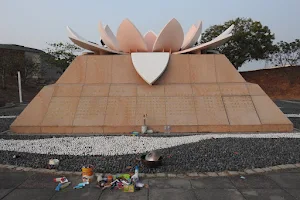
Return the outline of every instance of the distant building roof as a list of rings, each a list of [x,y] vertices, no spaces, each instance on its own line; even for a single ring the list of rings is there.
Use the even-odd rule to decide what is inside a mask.
[[[37,49],[32,48],[19,45],[13,44],[0,44],[0,49],[7,49],[16,50],[28,52],[39,53],[44,53],[44,51]]]

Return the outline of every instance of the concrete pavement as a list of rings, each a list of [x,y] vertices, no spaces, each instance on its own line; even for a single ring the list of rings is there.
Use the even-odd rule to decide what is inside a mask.
[[[245,175],[243,180],[240,176],[222,177],[207,177],[195,179],[163,178],[147,179],[143,179],[143,183],[149,184],[149,189],[144,188],[133,193],[127,193],[117,190],[108,190],[103,191],[95,187],[95,182],[82,189],[76,190],[71,188],[81,181],[80,176],[70,175],[66,177],[73,183],[69,187],[59,192],[54,191],[57,184],[52,181],[58,175],[50,174],[45,174],[30,172],[23,172],[13,171],[5,169],[1,169],[0,176],[0,200],[30,200],[34,199],[47,200],[58,200],[62,199],[67,200],[87,199],[92,200],[121,200],[126,199],[137,200],[184,200],[221,199],[225,200],[254,199],[285,199],[289,200],[300,199],[300,169],[294,169],[282,171],[251,175]]]

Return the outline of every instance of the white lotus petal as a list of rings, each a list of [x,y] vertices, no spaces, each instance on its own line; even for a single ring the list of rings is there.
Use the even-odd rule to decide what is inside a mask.
[[[231,34],[232,31],[234,27],[234,24],[232,24],[232,25],[217,37],[214,39],[217,39],[228,35]]]
[[[184,50],[193,46],[197,41],[202,31],[202,21],[200,21],[200,22],[196,24],[198,25],[192,25],[190,29],[189,30],[186,35],[182,46],[181,49]]]
[[[198,39],[198,44],[201,44],[202,35],[201,33]]]
[[[190,41],[193,37],[195,34],[197,30],[196,26],[194,25],[192,25],[186,34],[184,38],[184,40],[181,48],[182,50],[186,49],[186,48],[188,45]]]
[[[231,25],[231,26],[218,36],[212,40],[203,44],[201,44],[195,47],[184,50],[177,52],[173,53],[175,54],[179,54],[186,53],[191,52],[189,53],[197,52],[204,49],[210,49],[215,48],[222,45],[223,44],[229,40],[232,35],[230,32],[233,30],[234,26],[235,25]]]
[[[105,30],[108,35],[113,43],[117,50],[119,50],[119,45],[116,37],[108,25],[106,25],[105,28]]]
[[[96,44],[93,43],[88,41],[79,35],[69,27],[67,26],[68,33],[69,35],[69,39],[75,44],[87,50],[93,51],[94,52],[98,54],[104,54],[111,53],[118,54],[122,54],[122,53],[117,51],[111,50],[107,48],[101,47],[100,45]]]
[[[169,59],[170,54],[167,52],[150,52],[148,53],[131,53],[131,57],[134,67],[139,75],[150,85],[152,85],[162,74],[165,70],[167,66]]]
[[[71,37],[82,40],[86,40],[78,34],[72,29],[68,26],[67,25],[68,36]]]
[[[108,47],[113,50],[119,51],[118,50],[118,44],[116,39],[113,33],[110,28],[106,25],[106,26],[104,29],[102,23],[101,24],[101,20],[98,27],[101,38],[106,45]]]
[[[162,30],[158,36],[154,44],[153,49],[154,52],[167,51],[176,52],[176,51],[180,50],[182,44],[184,39],[184,34],[181,26],[178,21],[174,18],[168,22]]]
[[[185,50],[173,53],[174,54],[190,53],[197,52],[201,50],[208,49],[216,48],[216,47],[220,46],[229,40],[232,35],[233,34],[229,34],[229,35],[218,38],[216,38],[206,43],[199,45],[195,47],[190,48]]]

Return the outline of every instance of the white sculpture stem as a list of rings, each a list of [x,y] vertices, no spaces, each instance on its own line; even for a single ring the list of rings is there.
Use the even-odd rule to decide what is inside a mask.
[[[20,71],[17,72],[18,76],[18,83],[19,93],[19,97],[20,103],[23,103],[22,96],[21,81],[21,76]]]

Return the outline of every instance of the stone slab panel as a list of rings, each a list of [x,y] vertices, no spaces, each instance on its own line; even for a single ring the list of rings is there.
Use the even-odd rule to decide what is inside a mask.
[[[148,128],[148,130],[153,130],[154,133],[165,133],[166,132],[165,127],[165,125],[149,125]],[[141,127],[140,128],[141,130]]]
[[[220,89],[219,90],[219,85],[217,84],[192,84],[193,94],[195,96],[221,96]]]
[[[44,134],[72,134],[73,132],[73,127],[71,126],[59,126],[61,127],[53,126],[44,126],[46,127],[41,127],[41,132]]]
[[[80,198],[70,198],[70,199],[75,200],[122,200],[149,200],[148,195],[148,189],[146,188],[143,189],[145,190],[140,189],[139,191],[129,192],[123,192],[123,190],[118,190],[114,189],[113,191],[108,190],[100,191],[102,190],[97,190],[97,188],[92,188],[92,184],[90,188],[91,191],[89,193],[84,190],[80,190],[83,191],[80,196]],[[62,194],[60,199],[53,198],[53,199],[58,200],[65,200],[65,198],[67,196]],[[74,194],[74,190],[72,191],[69,192]],[[58,193],[56,194],[60,194],[62,193]],[[75,195],[71,195],[73,196],[75,197]],[[88,198],[86,197],[87,195],[88,197]]]
[[[215,61],[216,69],[217,81],[218,83],[225,82],[245,82],[245,80],[239,73],[235,68],[225,56],[226,55],[215,55]]]
[[[292,132],[293,130],[293,124],[264,124],[260,125],[262,126],[262,132]]]
[[[185,125],[179,126],[175,125],[174,127],[174,125],[170,127],[170,132],[173,133],[196,133],[198,131],[198,127],[195,125]]]
[[[192,89],[191,84],[171,84],[169,85],[165,85],[165,96],[173,96],[178,97],[193,96],[193,92]]]
[[[112,75],[112,58],[114,57],[109,55],[105,56],[98,56],[90,55],[92,56],[87,56],[87,65],[86,72],[85,83],[91,84],[92,83],[98,84],[101,83],[111,83]]]
[[[146,125],[164,125],[167,123],[166,118],[166,102],[165,97],[138,97],[137,100],[136,122],[136,125],[142,125],[144,124],[144,120],[143,118],[144,114],[147,114],[146,123]]]
[[[218,177],[218,174],[215,172],[205,172],[207,173],[202,173],[204,174],[208,176],[209,177],[205,177],[198,179],[192,179],[191,182],[192,187],[197,190],[202,189],[231,189],[235,188],[231,181],[226,177]],[[215,178],[210,178],[213,177]]]
[[[249,93],[251,96],[256,95],[266,95],[266,94],[258,84],[247,83],[246,85],[248,89]]]
[[[24,110],[16,119],[12,124],[11,127],[18,126],[37,126],[41,124],[46,113],[48,109],[52,96],[55,87],[51,85],[52,86],[48,86],[44,87]]]
[[[215,64],[214,55],[189,55],[190,73],[190,78],[192,83],[208,83],[212,82],[216,83],[216,71]]]
[[[245,95],[249,95],[248,89],[247,88],[245,84],[241,83],[242,84],[236,83],[221,83],[220,85],[219,83],[220,90],[222,95],[225,96],[232,96]]]
[[[234,185],[236,188],[241,189],[251,188],[254,189],[264,189],[266,190],[274,188],[279,188],[281,187],[268,176],[274,173],[267,174],[265,175],[259,174],[255,174],[256,172],[252,169],[247,169],[243,171],[247,173],[248,174],[253,174],[251,175],[247,175],[246,174],[245,179],[241,179],[240,176],[233,176],[229,177],[231,181]],[[276,174],[280,175],[283,173],[277,173]],[[272,199],[277,199],[275,198],[269,198]],[[259,199],[261,198],[256,198]]]
[[[262,126],[260,125],[230,125],[230,130],[228,130],[232,133],[247,132],[261,132],[262,130]]]
[[[4,171],[2,167],[1,170],[1,176],[0,189],[10,189],[11,191],[18,187],[31,177],[34,173],[30,172],[20,172],[22,173],[15,171],[7,170]],[[5,166],[6,169],[14,169],[14,167],[12,166]],[[3,198],[0,199],[3,200]]]
[[[286,172],[283,172],[279,173],[272,173],[268,174],[268,178],[269,178],[274,181],[275,181],[278,186],[282,188],[291,189],[300,189],[300,173],[292,173]]]
[[[56,83],[83,83],[85,82],[86,72],[86,66],[87,56],[77,56],[75,59],[65,71]]]
[[[138,131],[139,132],[141,131],[141,127],[139,126],[106,126],[102,127],[104,128],[104,133],[107,134],[105,133],[121,134],[126,133],[130,133],[134,131]]]
[[[53,190],[47,189],[36,188],[28,189],[21,189],[17,188],[12,190],[11,191],[5,198],[5,200],[14,200],[18,199],[27,200],[39,199],[40,200],[48,200],[52,198],[55,193],[54,194]]]
[[[106,96],[106,98],[109,94],[110,84],[87,84],[85,85],[84,85],[82,90],[81,97],[86,97],[99,96],[97,97]]]
[[[26,134],[30,133],[28,134],[33,133],[41,133],[41,128],[38,126],[13,126],[9,129],[12,131],[16,133],[22,133]]]
[[[184,189],[165,186],[165,184],[159,184],[163,186],[163,189],[161,186],[160,188],[156,187],[154,189],[151,185],[151,190],[149,190],[149,200],[197,200],[197,198],[193,190]],[[177,179],[174,181],[180,182],[184,182]],[[190,185],[189,183],[185,185]],[[141,200],[145,200],[146,198],[145,199],[141,199]],[[135,199],[139,199],[141,198],[137,198]]]
[[[241,193],[236,189],[198,189],[194,191],[198,199],[205,200],[245,200],[245,199]]]
[[[8,194],[13,191],[11,190],[13,189],[5,189],[1,188],[0,191],[0,199],[4,199],[2,198],[8,195],[6,194]]]
[[[153,86],[145,85],[138,85],[137,88],[137,96],[163,96],[165,95],[165,91],[163,90],[165,90],[163,85],[151,85]]]
[[[204,96],[200,97],[196,97],[194,98],[195,102],[196,112],[198,121],[198,125],[227,125],[229,124],[226,113],[222,98],[221,96]]]
[[[77,108],[79,100],[79,97],[53,97],[50,103],[47,114],[46,114],[42,123],[42,126],[71,126],[73,125],[73,121]]]
[[[166,97],[166,107],[167,125],[197,125],[197,120],[195,108],[194,101],[193,97]]]
[[[189,59],[189,55],[170,55],[170,59],[167,67],[165,71],[157,82],[157,84],[163,84],[161,83],[167,84],[178,83],[176,84],[183,83],[190,83],[190,78]]]
[[[129,55],[120,55],[116,56],[113,56],[112,63],[112,83],[127,83],[144,84],[146,85],[147,84],[138,74],[134,68],[134,67],[131,60],[131,56]]]
[[[198,126],[198,132],[205,132],[212,133],[216,133],[220,132],[221,133],[225,133],[223,132],[228,133],[230,130],[230,126],[228,125],[202,125]]]
[[[294,200],[298,199],[291,195],[287,189],[274,188],[270,189],[256,189],[248,188],[246,189],[241,189],[240,191],[245,199],[250,200],[260,199],[273,200],[280,200],[278,199],[285,200]]]
[[[260,125],[260,121],[257,114],[251,98],[250,96],[226,96],[228,97],[223,97],[223,100],[230,125]]]
[[[68,84],[66,85],[57,85],[55,86],[55,90],[53,96],[56,97],[79,97],[81,94],[82,89],[83,85],[81,84]]]
[[[125,96],[123,97],[130,96],[137,96],[137,85],[135,84],[111,84],[109,94],[109,96]]]
[[[128,126],[135,125],[136,105],[136,97],[109,97],[106,111],[105,122],[104,124],[107,126]]]
[[[252,96],[252,99],[257,112],[259,116],[260,120],[262,124],[292,124],[290,121],[282,112],[271,99],[267,96]]]
[[[104,123],[105,113],[107,105],[107,97],[81,97],[78,104],[77,109],[73,123],[74,126],[102,126]]]
[[[183,126],[185,125],[180,126],[176,126],[172,125],[174,126],[170,126],[170,130],[169,132],[189,132],[208,133],[228,133],[230,130],[230,125],[205,125],[193,126],[195,125],[187,126]],[[165,128],[165,125],[157,126],[155,125],[151,125],[147,127],[149,130],[153,130],[154,133],[158,133],[156,132],[162,133],[166,133],[168,132]]]
[[[92,134],[96,133],[94,134],[98,133],[102,134],[104,131],[103,132],[103,127],[86,126],[85,126],[74,126],[73,129],[72,133],[75,134],[84,134],[88,133]]]
[[[166,189],[170,188],[183,189],[191,189],[192,187],[190,180],[181,178],[179,177],[187,177],[186,174],[177,174],[177,178],[171,179],[165,179],[160,178],[154,179],[149,179],[149,188],[153,189],[156,188]],[[163,176],[163,174],[164,174],[164,178],[167,174],[166,173],[155,173],[156,177]],[[171,199],[173,199],[172,197]]]

